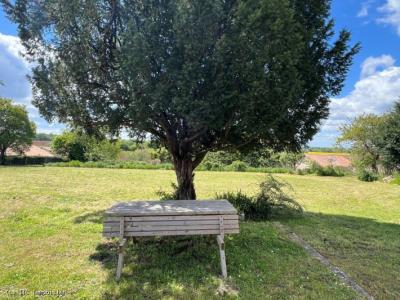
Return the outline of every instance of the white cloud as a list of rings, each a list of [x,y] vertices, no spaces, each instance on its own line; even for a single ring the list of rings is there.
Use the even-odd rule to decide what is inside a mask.
[[[395,60],[392,56],[388,55],[381,55],[383,56],[375,57],[369,57],[362,63],[361,68],[361,78],[364,78],[372,75],[376,73],[377,73],[378,69],[384,69],[393,66],[395,62]]]
[[[63,126],[57,124],[51,125],[42,118],[40,116],[37,109],[31,104],[32,96],[32,92],[30,84],[26,76],[30,73],[30,65],[20,54],[24,49],[18,37],[7,35],[0,33],[0,80],[5,84],[0,86],[0,96],[13,99],[16,103],[25,105],[29,113],[30,118],[35,122],[40,132],[59,132]]]
[[[374,1],[372,0],[368,0],[370,1],[364,1],[361,5],[361,7],[357,15],[357,17],[361,18],[366,17],[369,15],[369,10],[371,6]]]
[[[366,67],[370,64],[374,66],[369,68],[367,73],[363,68],[366,76],[362,78],[355,84],[354,88],[350,94],[341,98],[335,98],[331,100],[330,111],[330,115],[322,127],[320,133],[316,135],[311,145],[316,146],[329,146],[334,144],[335,140],[339,133],[339,127],[343,124],[347,123],[362,113],[368,113],[381,114],[390,110],[396,100],[400,99],[400,67],[394,65],[394,59],[392,64],[388,63],[383,70],[377,70],[376,64],[370,62],[380,61],[379,57],[375,58],[371,57],[364,61],[363,66]],[[379,64],[378,67],[385,66],[384,64]]]
[[[386,24],[393,26],[396,30],[398,35],[400,36],[400,0],[386,0],[385,4],[377,9],[379,10],[378,11],[382,13],[384,15],[377,20],[379,23]]]

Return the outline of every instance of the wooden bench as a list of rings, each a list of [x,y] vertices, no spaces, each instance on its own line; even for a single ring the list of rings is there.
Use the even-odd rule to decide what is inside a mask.
[[[236,209],[226,200],[172,200],[170,201],[139,201],[119,203],[108,209],[105,213],[103,236],[108,238],[119,237],[118,261],[116,278],[119,279],[122,271],[126,238],[133,237],[167,236],[190,235],[217,235],[217,240],[219,247],[222,275],[225,279],[227,276],[224,242],[224,235],[239,233],[238,215]]]

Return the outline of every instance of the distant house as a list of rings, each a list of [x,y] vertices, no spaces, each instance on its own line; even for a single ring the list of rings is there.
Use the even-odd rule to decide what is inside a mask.
[[[298,169],[305,169],[312,163],[316,163],[321,166],[323,167],[330,166],[337,167],[350,168],[352,167],[352,163],[350,155],[346,153],[315,153],[311,152],[305,154],[305,157],[303,161],[298,167]]]
[[[56,156],[51,152],[50,143],[49,141],[33,141],[33,143],[27,150],[26,149],[22,155],[23,157],[48,158],[55,158]],[[6,152],[6,157],[20,157],[22,156],[18,153],[10,149],[9,148]]]

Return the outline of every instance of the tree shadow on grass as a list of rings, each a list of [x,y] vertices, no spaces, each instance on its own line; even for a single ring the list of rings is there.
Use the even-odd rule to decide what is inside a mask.
[[[287,225],[296,233],[313,246],[319,252],[337,266],[349,274],[372,295],[384,299],[400,299],[400,260],[399,256],[400,250],[400,225],[395,223],[385,223],[369,218],[364,218],[341,215],[331,215],[319,213],[306,213],[303,218],[293,219],[284,219],[280,221]]]
[[[167,296],[179,299],[186,299],[195,298],[200,291],[202,297],[206,299],[215,298],[218,286],[219,262],[219,255],[215,237],[201,236],[187,238],[171,237],[140,239],[134,242],[129,241],[126,252],[122,279],[117,283],[115,279],[117,260],[117,241],[110,241],[97,245],[96,252],[91,255],[90,259],[101,263],[103,267],[109,271],[107,285],[108,283],[107,293],[103,296],[107,299],[159,299]]]
[[[226,236],[226,254],[229,279],[222,285],[219,278],[220,270],[220,259],[215,236],[192,236],[188,238],[193,242],[182,249],[181,244],[181,238],[172,237],[141,240],[136,243],[130,242],[126,250],[123,274],[120,282],[116,282],[115,277],[117,262],[117,240],[99,243],[96,250],[89,258],[93,261],[100,262],[104,269],[109,271],[103,298],[108,299],[220,299],[222,294],[227,298],[260,299],[270,298],[275,299],[284,299],[293,297],[314,299],[348,295],[347,299],[354,299],[354,293],[346,287],[337,284],[334,275],[328,272],[326,268],[308,256],[302,248],[290,241],[285,237],[278,234],[271,222],[250,222],[241,222],[241,234]]]
[[[97,245],[96,251],[90,255],[90,259],[100,263],[108,273],[104,295],[104,299],[158,299],[162,298],[179,299],[220,299],[220,265],[218,247],[214,236],[192,236],[186,239],[192,241],[183,247],[181,238],[171,237],[143,239],[135,243],[130,242],[127,247],[122,278],[116,283],[115,276],[117,261],[117,241],[104,241]],[[232,289],[225,297],[235,298],[235,290],[243,299],[278,298],[307,298],[316,299],[327,298],[350,299],[358,298],[349,288],[337,283],[338,279],[316,260],[308,256],[302,248],[278,233],[270,221],[247,221],[240,224],[241,234],[226,236],[226,250],[229,279],[227,285]],[[400,262],[398,258],[400,247],[400,226],[396,224],[379,223],[372,219],[335,215],[305,213],[303,216],[273,218],[288,225],[334,264],[341,268],[373,295],[399,299],[398,277],[400,273]],[[86,219],[101,222],[97,218],[89,215]]]
[[[93,212],[92,212],[81,215],[75,218],[74,221],[75,224],[79,224],[88,222],[92,223],[99,224],[103,223],[104,218],[104,214],[105,210],[101,210]]]

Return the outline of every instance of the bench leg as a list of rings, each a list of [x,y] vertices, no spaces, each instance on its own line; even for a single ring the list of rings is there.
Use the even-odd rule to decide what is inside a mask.
[[[223,278],[226,279],[227,277],[226,256],[225,258],[225,247],[224,240],[223,236],[219,235],[217,236],[217,240],[219,247],[220,257],[221,269]]]
[[[121,276],[123,265],[124,257],[124,253],[126,241],[125,239],[119,244],[118,251],[118,260],[116,276],[116,280],[119,280]]]

